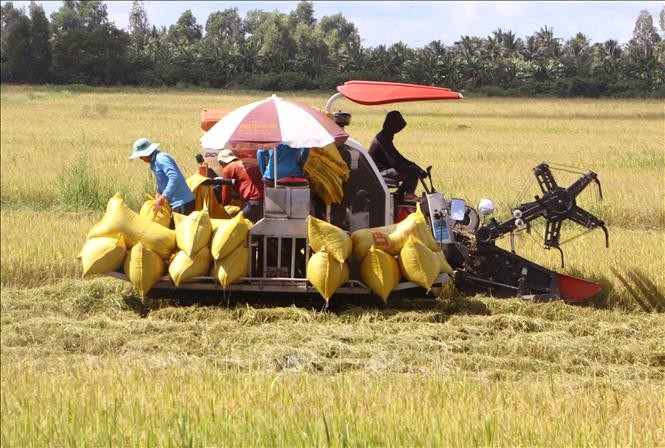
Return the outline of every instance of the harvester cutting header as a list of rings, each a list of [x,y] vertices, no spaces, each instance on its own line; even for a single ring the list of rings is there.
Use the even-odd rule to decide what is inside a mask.
[[[338,87],[323,111],[274,96],[227,112],[206,108],[202,114],[201,154],[197,155],[200,170],[186,180],[196,199],[194,213],[174,216],[175,230],[155,223],[156,214],[136,214],[123,205],[121,196],[111,199],[104,219],[90,231],[87,246],[99,246],[98,238],[106,238],[109,246],[115,237],[115,259],[103,265],[93,256],[83,257],[85,273],[108,271],[111,275],[132,281],[143,293],[158,297],[178,297],[189,294],[225,297],[319,294],[327,301],[333,296],[379,296],[384,300],[397,295],[409,297],[436,295],[440,286],[452,280],[458,289],[470,293],[486,293],[501,297],[515,296],[536,300],[563,299],[572,302],[584,301],[601,290],[599,284],[557,273],[497,246],[496,241],[542,218],[546,226],[544,247],[559,249],[562,223],[568,220],[590,229],[601,228],[608,235],[604,222],[578,206],[575,198],[591,183],[599,183],[595,172],[581,172],[579,180],[566,187],[558,185],[550,164],[540,163],[533,171],[543,194],[514,208],[511,219],[502,223],[489,217],[495,209],[492,201],[482,200],[477,211],[459,199],[448,199],[432,185],[431,167],[421,168],[396,153],[391,137],[379,134],[368,151],[345,131],[352,121],[350,113],[333,111],[333,102],[342,97],[359,104],[374,105],[413,101],[462,99],[462,95],[445,88],[367,81],[350,81]],[[391,111],[385,122],[397,123],[391,131],[398,132],[407,123]],[[145,280],[145,259],[152,258],[154,267]],[[260,183],[261,196],[242,185]],[[377,153],[376,145],[390,147],[383,159]],[[424,191],[419,197],[412,194],[419,181]],[[116,263],[123,257],[124,270]],[[250,211],[261,211],[248,219]]]

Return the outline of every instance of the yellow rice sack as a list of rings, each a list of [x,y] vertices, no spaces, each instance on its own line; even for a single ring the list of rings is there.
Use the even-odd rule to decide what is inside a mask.
[[[205,183],[210,180],[208,177],[196,173],[186,179],[186,182],[193,194],[195,199],[194,210],[200,210],[207,209],[211,218],[226,219],[230,218],[224,207],[220,204],[218,202],[212,185]]]
[[[399,267],[395,257],[379,249],[371,247],[367,255],[361,264],[360,269],[361,280],[377,295],[385,301],[387,301],[389,295],[399,282],[401,276]]]
[[[212,232],[212,225],[207,210],[193,211],[190,215],[185,215],[174,213],[174,218],[177,247],[188,255],[191,256],[210,243]]]
[[[178,251],[169,266],[168,271],[176,286],[186,282],[194,277],[207,275],[210,269],[211,257],[209,246],[205,246],[191,257],[183,251]]]
[[[424,244],[433,251],[440,251],[441,249],[439,245],[434,238],[432,230],[427,224],[426,219],[420,208],[420,204],[416,203],[416,212],[411,213],[407,218],[398,224],[395,230],[391,233],[390,237],[395,247],[401,248],[406,242],[409,235],[414,235]]]
[[[398,223],[386,226],[361,229],[354,231],[351,235],[353,260],[362,261],[366,256],[372,246],[393,255],[398,253],[400,248],[394,247],[394,243],[390,238],[390,233],[397,229]]]
[[[100,221],[93,225],[86,235],[88,239],[101,237],[116,238],[122,237],[124,241],[127,250],[131,249],[135,245],[139,242],[136,238],[136,235],[128,234],[117,229],[114,231],[109,232],[107,223],[105,222],[103,217]]]
[[[101,221],[94,226],[88,233],[87,238],[102,237],[116,237],[122,233],[128,246],[134,246],[130,242],[141,242],[145,247],[155,251],[163,258],[168,259],[176,248],[176,236],[174,231],[164,227],[141,216],[127,207],[124,203],[122,193],[116,193],[108,202],[105,214]]]
[[[349,269],[347,264],[339,262],[336,258],[326,252],[322,251],[313,254],[308,263],[306,273],[308,280],[327,302],[339,287],[349,280]]]
[[[90,238],[86,241],[78,257],[80,258],[83,266],[83,276],[114,271],[122,266],[127,252],[125,244],[122,236],[117,238],[101,237]]]
[[[213,237],[211,243],[211,250],[213,258],[217,260],[225,258],[239,246],[243,243],[247,241],[247,237],[252,225],[251,221],[245,219],[242,213],[238,213],[234,218],[227,220],[222,220]]]
[[[165,273],[165,263],[162,257],[152,250],[148,248],[141,243],[133,247],[126,257],[124,263],[124,271],[132,285],[139,291],[144,297],[157,281]]]
[[[403,275],[410,281],[429,290],[440,271],[440,263],[436,254],[411,234],[400,252],[399,257],[399,264]]]
[[[307,218],[309,244],[315,252],[324,251],[330,254],[338,261],[342,263],[351,255],[352,249],[352,241],[350,237],[344,230],[325,221],[318,219],[310,215]]]
[[[440,269],[439,273],[446,273],[450,275],[451,275],[455,274],[452,268],[448,262],[443,252],[444,251],[438,251],[434,252],[437,257],[439,261]]]
[[[241,245],[235,248],[230,254],[216,262],[213,268],[213,276],[215,276],[223,287],[226,288],[248,274],[249,252],[247,245],[241,243]]]
[[[222,219],[216,218],[212,218],[210,220],[211,222],[211,226],[213,237],[218,228],[223,225],[230,220],[229,219],[229,218]]]
[[[145,201],[143,205],[140,210],[139,215],[142,216],[167,228],[169,228],[171,219],[171,215],[172,211],[170,206],[167,201],[163,203],[159,211],[155,212],[153,207],[154,205],[155,199],[148,195],[149,199]]]
[[[436,241],[430,228],[427,224],[426,219],[420,208],[418,203],[416,211],[410,214],[402,221],[396,224],[381,227],[362,229],[357,230],[351,235],[353,246],[353,258],[359,261],[363,260],[367,254],[371,246],[384,251],[392,255],[398,255],[410,234],[415,236],[429,248],[434,251],[442,250]]]

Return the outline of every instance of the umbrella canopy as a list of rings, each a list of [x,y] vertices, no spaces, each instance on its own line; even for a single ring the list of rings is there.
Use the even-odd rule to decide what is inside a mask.
[[[221,149],[225,147],[234,147],[239,143],[251,142],[255,143],[272,144],[284,143],[291,147],[323,147],[331,143],[342,144],[347,140],[348,134],[326,115],[322,112],[309,106],[288,101],[274,95],[269,98],[243,106],[230,112],[207,131],[201,139],[201,147],[211,149]]]

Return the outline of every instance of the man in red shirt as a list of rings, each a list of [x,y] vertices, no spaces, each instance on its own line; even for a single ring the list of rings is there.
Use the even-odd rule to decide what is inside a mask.
[[[246,204],[242,211],[245,218],[249,219],[254,223],[263,218],[263,206],[264,186],[261,173],[256,159],[238,159],[232,151],[228,149],[222,149],[218,155],[218,160],[223,168],[223,179],[232,179],[236,181],[233,186],[227,185],[223,185],[222,190],[222,204],[225,205],[230,203],[234,189]]]

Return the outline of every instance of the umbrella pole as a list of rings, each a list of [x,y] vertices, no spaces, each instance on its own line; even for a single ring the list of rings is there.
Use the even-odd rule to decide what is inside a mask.
[[[330,204],[326,204],[326,210],[325,212],[326,216],[326,220],[329,224],[331,221],[331,206]]]
[[[277,178],[278,180],[277,173],[277,147],[275,146],[273,153],[274,173],[274,187],[277,187]]]

